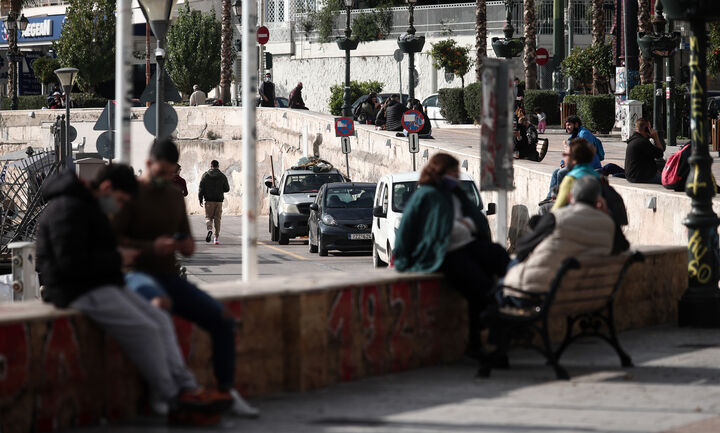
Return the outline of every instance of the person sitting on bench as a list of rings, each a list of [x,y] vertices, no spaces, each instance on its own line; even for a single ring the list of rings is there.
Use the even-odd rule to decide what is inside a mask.
[[[591,176],[586,176],[575,180],[570,195],[570,205],[547,214],[542,217],[532,232],[522,238],[518,242],[516,259],[519,263],[509,268],[502,285],[532,292],[547,292],[565,257],[574,257],[580,260],[584,257],[611,256],[615,234],[615,224],[609,215],[606,203],[602,196],[602,188],[599,180]],[[513,299],[516,292],[508,291],[503,294],[505,304]]]

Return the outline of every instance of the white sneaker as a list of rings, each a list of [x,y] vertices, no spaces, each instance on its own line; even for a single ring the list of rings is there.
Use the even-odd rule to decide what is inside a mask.
[[[156,415],[163,416],[167,416],[169,411],[169,404],[165,401],[161,399],[154,393],[152,393],[149,399],[149,405],[151,409]]]
[[[256,408],[249,405],[235,389],[231,389],[230,393],[233,398],[233,404],[231,408],[231,413],[237,416],[249,418],[256,418],[260,416],[260,411]]]

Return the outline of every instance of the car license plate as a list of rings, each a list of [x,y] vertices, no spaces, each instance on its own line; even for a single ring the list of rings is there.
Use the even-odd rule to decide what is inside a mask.
[[[361,234],[349,234],[349,239],[352,240],[372,240],[371,233],[363,233]]]

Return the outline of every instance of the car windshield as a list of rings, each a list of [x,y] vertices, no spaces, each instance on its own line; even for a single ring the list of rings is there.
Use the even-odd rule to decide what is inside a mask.
[[[325,207],[329,209],[338,208],[372,208],[373,204],[373,197],[375,190],[375,185],[360,187],[335,187],[327,190],[325,196]]]
[[[393,189],[392,208],[394,212],[403,212],[404,209],[410,197],[415,191],[417,188],[417,182],[401,182],[393,184]],[[477,188],[473,181],[461,181],[458,186],[467,194],[469,199],[479,207],[481,202]]]
[[[284,187],[283,194],[308,193],[318,192],[320,188],[326,183],[339,182],[343,182],[344,178],[338,173],[325,174],[319,173],[309,173],[311,174],[293,175],[288,175]]]

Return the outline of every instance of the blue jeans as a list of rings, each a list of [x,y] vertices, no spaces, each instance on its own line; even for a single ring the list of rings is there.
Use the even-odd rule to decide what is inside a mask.
[[[153,275],[136,272],[126,274],[125,282],[127,287],[149,300],[158,296],[167,296],[172,300],[173,306],[172,313],[194,323],[209,333],[212,340],[213,366],[218,388],[222,391],[227,391],[234,387],[235,359],[235,323],[233,318],[225,316],[223,304],[181,277],[173,275]]]
[[[546,197],[547,200],[552,197],[553,189],[557,186],[559,186],[564,178],[569,172],[569,168],[565,167],[566,168],[558,168],[554,170],[551,179],[549,191]]]

